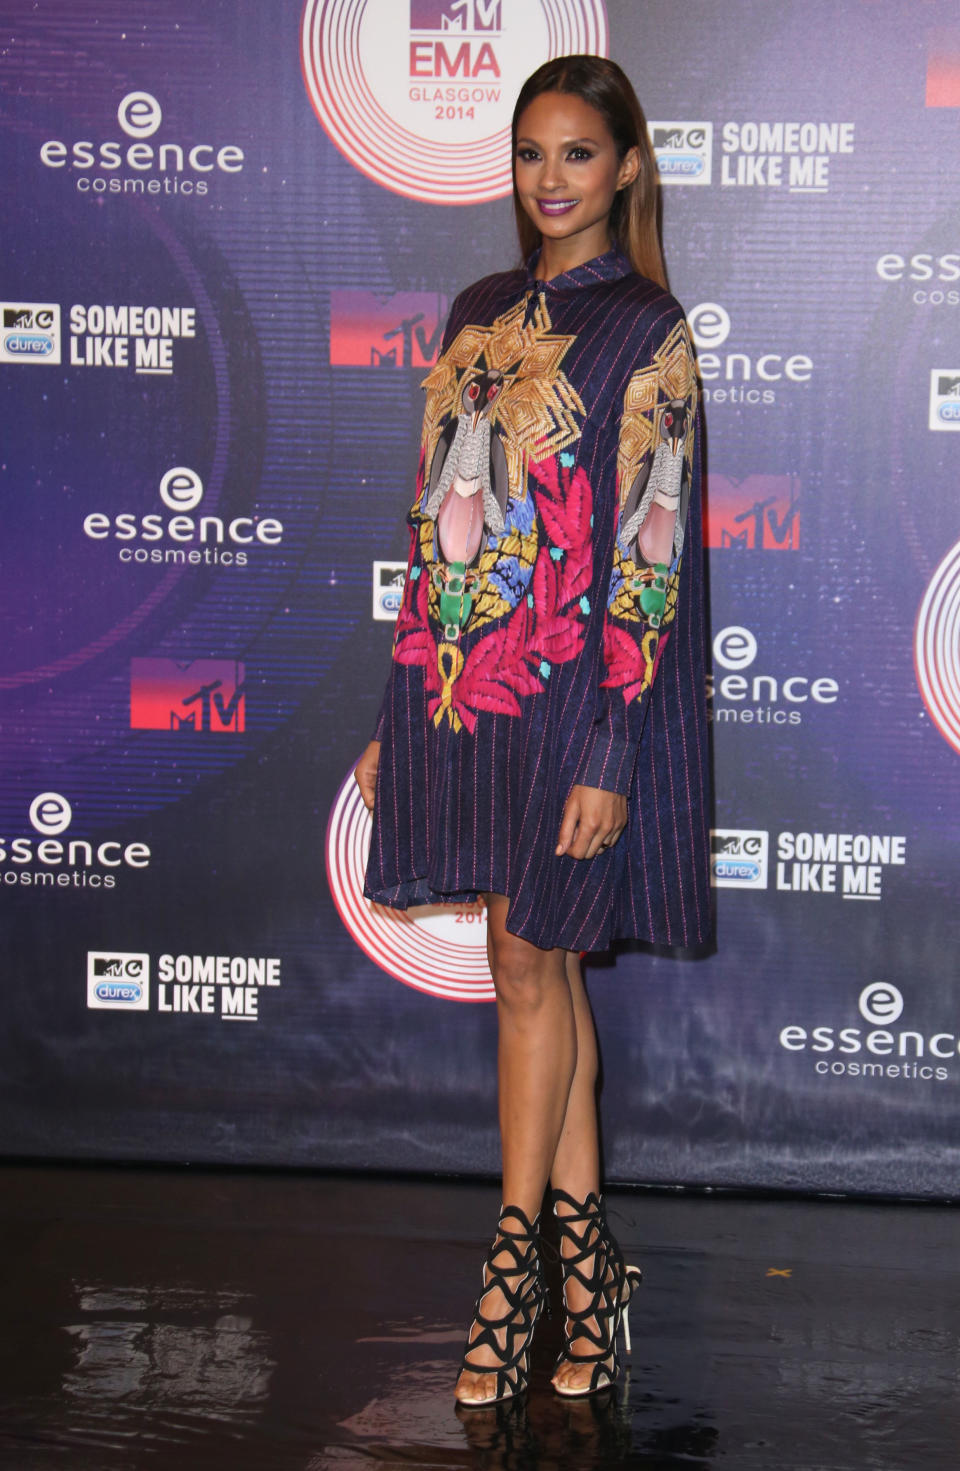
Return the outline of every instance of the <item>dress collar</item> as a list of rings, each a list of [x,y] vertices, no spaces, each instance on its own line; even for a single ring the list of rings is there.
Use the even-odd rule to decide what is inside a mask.
[[[526,262],[526,288],[566,291],[582,287],[595,285],[599,282],[617,280],[634,271],[629,260],[620,248],[616,245],[606,252],[545,282],[537,277],[535,269],[539,256],[539,248],[532,252]]]

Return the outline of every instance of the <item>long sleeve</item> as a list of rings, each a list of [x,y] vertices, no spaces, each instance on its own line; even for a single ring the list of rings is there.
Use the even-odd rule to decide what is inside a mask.
[[[618,438],[616,530],[604,628],[603,668],[592,725],[576,780],[581,784],[625,794],[629,790],[654,680],[675,616],[686,516],[691,494],[700,493],[694,481],[697,393],[693,354],[685,322],[675,318],[649,362],[632,373],[625,393]]]

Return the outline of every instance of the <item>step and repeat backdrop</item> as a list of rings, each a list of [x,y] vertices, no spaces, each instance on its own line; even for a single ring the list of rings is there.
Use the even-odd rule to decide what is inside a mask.
[[[117,0],[0,2],[4,203],[0,362],[0,889],[4,1012],[0,1040],[0,1151],[13,1155],[496,1172],[494,1011],[481,905],[387,914],[360,894],[369,827],[350,776],[378,709],[403,582],[422,397],[450,301],[472,279],[515,263],[508,133],[513,98],[525,75],[547,56],[587,50],[616,57],[636,82],[660,165],[667,264],[698,347],[706,419],[717,949],[705,957],[674,957],[635,947],[591,961],[589,981],[603,1047],[606,1166],[609,1179],[940,1197],[958,1193],[960,1102],[960,232],[960,26],[954,4],[920,0],[737,0],[727,5],[620,0]]]

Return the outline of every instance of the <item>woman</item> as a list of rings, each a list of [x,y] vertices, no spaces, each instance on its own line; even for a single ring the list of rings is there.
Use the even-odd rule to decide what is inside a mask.
[[[462,1405],[488,1405],[525,1389],[533,1330],[545,1302],[537,1223],[548,1182],[560,1234],[565,1308],[564,1346],[551,1381],[561,1395],[588,1395],[613,1383],[619,1369],[615,1342],[640,1270],[627,1267],[605,1221],[599,1178],[596,1039],[578,956],[625,936],[674,945],[702,943],[710,928],[697,406],[694,364],[682,309],[667,292],[656,227],[656,167],[640,106],[621,68],[603,58],[573,55],[541,65],[520,91],[513,119],[514,197],[525,268],[484,278],[454,300],[438,362],[429,375],[407,581],[377,733],[357,766],[357,781],[375,820],[365,893],[392,906],[485,899],[499,1030],[498,1072],[504,1206],[487,1260],[455,1394]]]

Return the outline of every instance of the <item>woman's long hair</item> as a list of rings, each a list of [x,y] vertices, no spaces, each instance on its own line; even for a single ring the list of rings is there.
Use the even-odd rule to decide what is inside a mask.
[[[524,260],[541,244],[541,235],[523,208],[516,187],[516,144],[519,118],[527,106],[539,95],[552,92],[576,95],[602,115],[621,160],[633,146],[639,151],[640,167],[636,180],[616,193],[610,216],[611,237],[629,258],[635,270],[665,288],[668,284],[658,230],[658,172],[644,114],[629,79],[615,62],[594,55],[572,55],[553,59],[540,66],[522,85],[514,110],[512,124],[515,219]]]

